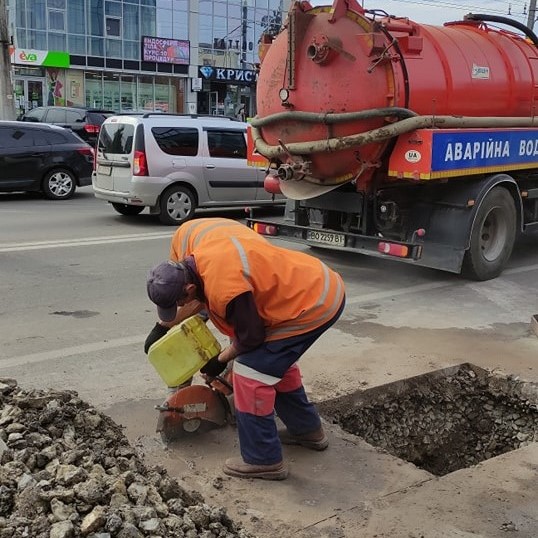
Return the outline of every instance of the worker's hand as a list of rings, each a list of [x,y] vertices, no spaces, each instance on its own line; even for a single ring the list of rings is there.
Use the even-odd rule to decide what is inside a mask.
[[[169,328],[164,326],[157,322],[148,335],[145,341],[144,346],[144,353],[148,354],[149,349],[153,343],[157,342],[161,338],[168,332]]]
[[[214,378],[220,375],[226,368],[226,363],[222,362],[218,360],[218,355],[209,360],[200,370],[201,373],[210,378]]]

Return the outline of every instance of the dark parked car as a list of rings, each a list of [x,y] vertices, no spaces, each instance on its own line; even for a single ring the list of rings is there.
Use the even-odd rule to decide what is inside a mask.
[[[112,111],[74,107],[45,106],[32,109],[21,117],[21,121],[47,123],[57,125],[70,129],[93,147],[95,147],[101,125],[107,117],[114,115]]]
[[[76,187],[90,185],[93,166],[94,149],[71,131],[58,126],[42,124],[27,124],[19,122],[0,121],[0,191],[6,192],[21,191],[41,191],[48,199],[59,200],[68,199],[74,194]]]

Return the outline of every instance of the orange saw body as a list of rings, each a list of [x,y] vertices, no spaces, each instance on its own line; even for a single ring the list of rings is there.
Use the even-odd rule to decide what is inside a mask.
[[[165,443],[176,441],[188,436],[205,432],[234,422],[232,372],[226,372],[222,377],[220,376],[208,381],[206,385],[193,385],[181,387],[169,395],[163,404],[155,407],[159,412],[157,430]]]

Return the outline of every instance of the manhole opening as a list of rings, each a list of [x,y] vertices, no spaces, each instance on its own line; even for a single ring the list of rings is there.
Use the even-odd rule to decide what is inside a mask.
[[[368,442],[437,476],[444,475],[516,449],[538,440],[538,383],[520,381],[517,377],[493,374],[471,364],[464,364],[429,373],[324,402],[319,405],[321,414],[350,433],[359,436]]]

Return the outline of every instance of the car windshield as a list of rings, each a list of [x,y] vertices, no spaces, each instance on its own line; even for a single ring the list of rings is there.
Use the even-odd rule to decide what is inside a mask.
[[[98,148],[101,151],[105,153],[118,154],[126,155],[131,153],[133,141],[134,130],[134,126],[129,124],[123,124],[109,123],[102,125],[99,137]]]

